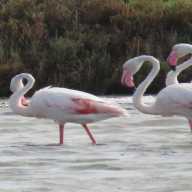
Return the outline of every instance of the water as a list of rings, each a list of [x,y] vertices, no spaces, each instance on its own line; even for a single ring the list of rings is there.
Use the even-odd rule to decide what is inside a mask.
[[[58,130],[56,124],[50,120],[46,120],[22,117],[14,115],[8,115],[7,100],[1,100],[0,105],[1,112],[0,117],[0,191],[5,192],[89,192],[192,192],[192,135],[185,119],[179,117],[165,118],[157,116],[145,115],[135,110],[130,97],[122,97],[114,98],[112,97],[108,100],[114,100],[129,111],[130,116],[125,118],[117,118],[96,123],[90,126],[97,140],[97,145],[92,145],[84,131],[79,125],[71,124],[66,124],[65,135],[65,144],[62,146],[57,145],[58,139]],[[152,97],[146,97],[144,101],[149,102]]]

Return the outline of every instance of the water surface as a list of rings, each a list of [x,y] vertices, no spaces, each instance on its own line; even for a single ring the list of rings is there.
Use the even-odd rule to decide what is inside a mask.
[[[129,112],[129,117],[112,119],[96,123],[90,126],[97,140],[97,145],[92,145],[81,126],[70,123],[66,125],[65,134],[65,143],[62,147],[57,144],[58,140],[58,129],[55,123],[50,120],[45,120],[32,118],[28,118],[9,114],[6,100],[1,100],[0,107],[0,191],[5,192],[64,192],[154,192],[192,192],[192,137],[187,122],[184,118],[176,117],[165,118],[157,116],[145,115],[135,110],[130,97],[111,97],[107,99],[117,102]],[[151,101],[151,97],[145,97],[146,102]]]

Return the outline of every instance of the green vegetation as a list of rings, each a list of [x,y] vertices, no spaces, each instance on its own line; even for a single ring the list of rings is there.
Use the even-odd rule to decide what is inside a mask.
[[[1,0],[0,9],[0,93],[3,96],[8,95],[9,83],[12,76],[21,72],[29,72],[33,74],[37,80],[35,88],[39,88],[47,85],[60,86],[83,90],[100,94],[105,94],[126,93],[128,90],[120,86],[120,80],[122,63],[129,58],[143,54],[151,54],[158,58],[161,62],[161,70],[159,75],[153,84],[149,89],[150,92],[156,92],[163,87],[166,74],[168,69],[166,65],[165,60],[171,48],[175,43],[182,42],[192,43],[192,0],[32,0]],[[139,83],[145,76],[149,68],[145,66],[137,77]],[[180,78],[186,79],[190,78],[189,74],[185,75]]]

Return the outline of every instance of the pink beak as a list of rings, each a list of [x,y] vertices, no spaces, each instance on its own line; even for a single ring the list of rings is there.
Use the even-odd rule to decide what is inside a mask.
[[[175,51],[173,50],[169,55],[167,59],[167,61],[171,67],[172,65],[174,68],[177,64],[177,55]]]
[[[126,86],[130,88],[135,87],[134,80],[133,81],[133,76],[129,71],[125,70],[124,69],[121,79],[121,83]]]

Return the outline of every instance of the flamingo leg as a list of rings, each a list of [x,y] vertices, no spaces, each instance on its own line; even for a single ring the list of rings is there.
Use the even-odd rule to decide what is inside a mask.
[[[192,120],[188,119],[190,120],[188,120],[191,132],[192,134]]]
[[[64,143],[64,124],[59,124],[59,143],[60,145]]]
[[[85,130],[92,142],[92,144],[96,144],[96,141],[91,132],[86,124],[82,124],[82,126],[83,126]]]

